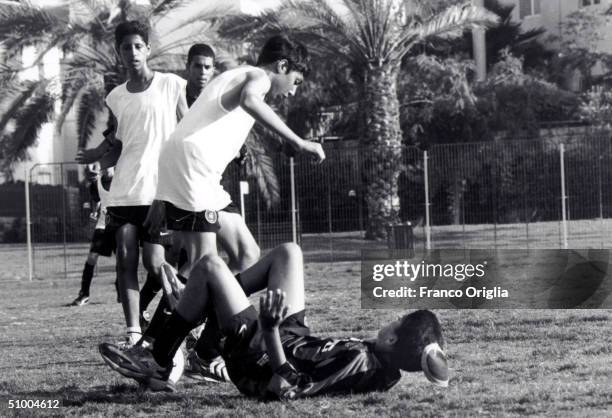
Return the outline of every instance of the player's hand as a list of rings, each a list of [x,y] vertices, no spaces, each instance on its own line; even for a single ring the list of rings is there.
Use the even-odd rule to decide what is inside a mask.
[[[161,267],[161,279],[163,291],[169,305],[172,310],[176,308],[186,286],[178,279],[176,270],[171,265],[164,263]]]
[[[160,200],[154,200],[150,207],[146,218],[143,224],[147,229],[152,236],[158,236],[164,223],[165,217],[165,203]]]
[[[309,154],[313,157],[314,162],[318,164],[322,163],[326,157],[323,148],[320,143],[307,141],[304,140],[302,146],[302,152]]]
[[[265,294],[260,297],[260,309],[259,320],[262,330],[271,330],[279,327],[280,325],[286,317],[290,306],[285,304],[286,294],[278,288],[276,291],[268,290]]]
[[[77,152],[75,160],[79,163],[82,164],[90,164],[96,162],[100,157],[95,149],[79,149]]]

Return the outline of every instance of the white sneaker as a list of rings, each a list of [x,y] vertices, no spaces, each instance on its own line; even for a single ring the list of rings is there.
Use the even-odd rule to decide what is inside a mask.
[[[231,382],[227,370],[226,365],[221,355],[210,361],[201,360],[195,351],[191,351],[186,360],[184,374],[189,377],[195,380],[214,382]]]

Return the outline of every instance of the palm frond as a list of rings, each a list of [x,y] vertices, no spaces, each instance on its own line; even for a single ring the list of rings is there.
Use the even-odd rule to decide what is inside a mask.
[[[46,86],[46,81],[35,82],[31,81],[21,82],[18,86],[13,85],[14,97],[4,111],[0,119],[0,133],[4,131],[9,121],[14,118],[19,114],[20,110],[31,97],[38,91],[44,90]]]
[[[246,141],[247,155],[247,172],[248,176],[255,179],[257,183],[258,189],[260,191],[268,209],[270,209],[275,206],[280,202],[280,185],[276,173],[273,160],[262,143],[261,134],[255,129]]]
[[[184,0],[160,0],[152,2],[152,8],[150,12],[150,16],[154,18],[160,18],[166,15],[167,13],[180,7],[184,7],[187,2]]]
[[[60,112],[56,120],[56,130],[60,133],[66,118],[76,102],[78,98],[86,87],[89,87],[92,82],[92,74],[85,69],[79,72],[79,76],[71,79],[72,80],[65,80],[63,84],[62,105]]]
[[[398,41],[392,46],[390,60],[400,60],[416,43],[433,37],[460,36],[463,31],[469,28],[495,25],[499,21],[499,17],[483,8],[475,7],[469,4],[457,6],[452,6],[424,23],[416,23],[408,27]]]
[[[46,92],[31,99],[28,104],[21,108],[15,119],[15,128],[12,133],[3,135],[2,140],[2,157],[4,165],[9,165],[14,162],[24,160],[27,155],[27,149],[35,144],[43,124],[49,122],[53,117],[55,102],[56,98]]]
[[[78,145],[81,149],[86,146],[96,125],[97,118],[104,107],[104,91],[98,86],[92,86],[84,91],[79,100],[79,104],[77,114]]]
[[[55,32],[58,27],[64,27],[67,23],[57,16],[45,9],[33,6],[27,2],[16,5],[9,5],[5,4],[0,6],[0,38],[3,44],[8,43],[15,42],[15,40],[38,40],[43,39],[50,34]]]

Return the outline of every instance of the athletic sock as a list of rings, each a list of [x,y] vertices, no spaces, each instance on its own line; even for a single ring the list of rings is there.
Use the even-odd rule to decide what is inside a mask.
[[[161,289],[161,285],[154,275],[149,273],[143,286],[140,292],[140,312],[145,311],[150,303]]]
[[[171,364],[173,358],[183,341],[191,329],[193,329],[197,325],[185,320],[175,309],[161,331],[161,335],[154,341],[152,353],[155,359],[160,366],[165,367]]]
[[[139,341],[142,336],[142,332],[140,327],[138,326],[136,327],[127,327],[127,336],[132,343],[135,343]]]
[[[161,335],[162,330],[165,324],[170,317],[169,310],[169,306],[165,297],[162,297],[147,328],[142,336],[148,341],[152,341]]]
[[[85,296],[89,296],[90,288],[93,276],[95,265],[90,265],[87,261],[84,265],[84,268],[82,274],[81,287],[80,294]]]
[[[206,361],[211,361],[220,355],[221,347],[220,347],[223,336],[219,328],[216,316],[213,309],[213,312],[209,314],[203,330],[198,339],[194,348],[199,358]]]

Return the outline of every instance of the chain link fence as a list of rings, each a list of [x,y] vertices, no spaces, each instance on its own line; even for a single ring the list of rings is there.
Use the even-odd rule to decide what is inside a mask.
[[[400,221],[413,224],[416,248],[593,248],[610,247],[612,228],[612,145],[609,137],[583,135],[578,137],[431,146],[426,152],[410,146],[401,151],[401,172],[397,181],[397,205]],[[390,244],[386,241],[365,240],[368,218],[365,190],[370,174],[364,167],[365,151],[354,141],[344,141],[325,144],[327,159],[321,166],[302,158],[291,159],[275,154],[272,159],[276,179],[266,182],[267,190],[278,190],[278,200],[272,202],[253,179],[245,179],[245,168],[231,164],[223,182],[237,205],[243,208],[246,221],[256,240],[264,250],[294,239],[302,245],[308,261],[358,260],[361,249],[384,249]],[[79,276],[88,251],[93,225],[89,218],[88,191],[75,163],[35,165],[30,172],[29,194],[33,275],[38,278]],[[4,224],[3,241],[25,242],[25,213]],[[114,260],[100,257],[98,269],[114,271]],[[19,192],[14,192],[11,199],[17,199]]]

